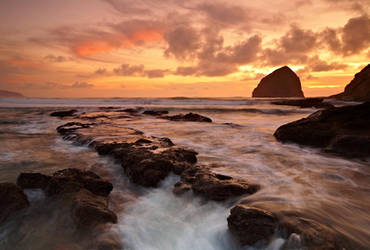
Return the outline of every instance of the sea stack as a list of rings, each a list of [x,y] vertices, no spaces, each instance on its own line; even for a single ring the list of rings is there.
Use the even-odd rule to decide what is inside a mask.
[[[304,97],[304,95],[301,87],[301,83],[299,78],[289,67],[285,66],[274,71],[268,75],[263,78],[253,92],[252,97]]]
[[[330,97],[341,100],[348,101],[357,101],[361,102],[366,101],[370,101],[370,64],[368,64],[368,65],[355,75],[354,79],[346,86],[344,92]]]

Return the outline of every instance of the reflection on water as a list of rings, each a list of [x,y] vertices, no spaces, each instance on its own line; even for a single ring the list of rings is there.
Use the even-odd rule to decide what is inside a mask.
[[[254,195],[244,198],[241,202],[280,211],[295,211],[328,225],[347,236],[361,246],[370,246],[370,163],[365,161],[352,161],[337,157],[323,154],[314,149],[278,143],[272,135],[276,128],[282,124],[304,117],[313,110],[296,110],[292,107],[287,107],[285,112],[250,112],[251,109],[268,110],[275,110],[276,106],[256,102],[246,105],[240,99],[235,102],[228,100],[219,102],[212,100],[214,109],[208,105],[196,106],[197,112],[212,118],[215,122],[210,124],[194,123],[170,122],[148,116],[138,120],[109,120],[119,127],[131,127],[144,131],[146,134],[171,138],[176,144],[192,148],[199,152],[199,163],[217,165],[214,171],[248,179],[261,184],[263,188]],[[111,196],[111,207],[119,213],[119,223],[100,232],[101,235],[117,238],[129,249],[241,249],[227,232],[227,218],[231,204],[207,203],[189,194],[182,198],[175,197],[170,190],[177,177],[171,176],[157,189],[143,189],[130,184],[123,175],[120,167],[109,160],[100,157],[85,147],[74,145],[59,138],[55,131],[55,127],[66,122],[48,116],[49,112],[56,108],[19,108],[17,109],[0,109],[0,139],[2,143],[0,150],[0,181],[14,181],[20,171],[33,171],[49,173],[61,168],[74,167],[91,169],[108,178],[113,182],[115,188]],[[59,249],[61,244],[70,245],[72,249],[83,249],[88,245],[86,241],[92,235],[78,235],[66,218],[62,222],[57,219],[64,211],[52,208],[53,204],[47,201],[36,191],[27,191],[35,205],[24,216],[0,226],[0,236],[5,249],[28,249],[23,247],[31,243],[30,249]],[[171,103],[159,103],[157,108],[169,109],[171,114],[192,110],[196,105],[186,105],[186,101],[171,100]],[[278,249],[282,242],[276,239],[269,247]],[[242,110],[230,112],[235,107]],[[62,242],[57,241],[60,237],[64,238]],[[95,109],[90,107],[83,110]]]

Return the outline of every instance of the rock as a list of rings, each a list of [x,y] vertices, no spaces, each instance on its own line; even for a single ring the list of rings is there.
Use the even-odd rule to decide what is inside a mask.
[[[199,122],[206,122],[210,123],[213,121],[209,118],[198,114],[193,113],[189,113],[187,114],[180,114],[172,116],[165,116],[161,117],[161,118],[173,121],[182,121]]]
[[[318,250],[331,249],[346,249],[342,242],[346,242],[342,235],[327,226],[310,219],[287,213],[282,213],[276,214],[266,210],[245,205],[240,204],[231,209],[230,215],[228,218],[228,226],[232,234],[234,234],[242,245],[253,245],[259,242],[268,243],[270,238],[278,231],[281,237],[285,237],[287,240],[281,249],[294,249],[298,246],[299,249],[314,249]]]
[[[62,117],[60,118],[65,117],[72,116],[78,111],[74,109],[65,111],[59,111],[53,112],[49,115],[51,116],[58,117]]]
[[[146,115],[157,116],[159,116],[170,113],[168,111],[164,111],[163,109],[163,111],[147,110],[142,113]]]
[[[70,133],[69,134],[76,130],[83,128],[89,128],[91,124],[85,124],[78,122],[71,122],[67,123],[58,127],[57,128],[58,133],[59,133],[63,135]]]
[[[191,186],[180,181],[181,182],[177,182],[174,186],[173,193],[176,195],[181,195],[191,190]]]
[[[354,79],[346,86],[344,92],[336,95],[330,97],[333,98],[338,99],[346,101],[357,101],[361,102],[366,101],[370,101],[370,64],[368,64],[365,68],[355,75]]]
[[[112,223],[117,223],[117,217],[115,213],[108,209],[108,201],[106,197],[95,195],[86,189],[82,189],[75,193],[67,194],[72,201],[72,216],[78,226],[91,227],[99,224]]]
[[[306,99],[301,99],[287,100],[275,101],[271,104],[278,105],[297,106],[301,108],[332,108],[335,106],[329,103],[323,102],[325,100],[322,98],[304,98]]]
[[[243,205],[238,205],[231,209],[231,215],[227,218],[229,230],[238,238],[239,242],[243,245],[253,245],[258,242],[263,241],[268,242],[273,235],[278,226],[278,220],[275,215],[267,211],[257,208],[250,207]]]
[[[4,221],[6,219],[11,215],[19,211],[28,207],[29,203],[26,195],[25,195],[20,187],[12,183],[0,183],[0,198],[1,196],[0,203],[0,223]]]
[[[254,184],[250,184],[243,180],[235,179],[229,176],[218,174],[212,172],[208,169],[203,167],[196,166],[185,169],[181,175],[182,183],[190,185],[192,190],[195,194],[200,195],[208,199],[218,201],[222,201],[239,196],[247,194],[249,195],[254,193],[259,190],[259,185]]]
[[[38,173],[22,173],[18,176],[17,181],[17,185],[21,187],[23,189],[41,189],[45,190],[49,183],[49,182],[52,177]]]
[[[370,157],[370,102],[362,104],[358,105],[341,107],[318,111],[303,119],[286,124],[278,128],[274,134],[277,139],[282,142],[292,142],[304,145],[321,148],[328,152],[336,153],[348,157]]]
[[[304,97],[301,86],[301,83],[299,78],[289,67],[285,66],[278,69],[263,78],[253,92],[252,97]]]

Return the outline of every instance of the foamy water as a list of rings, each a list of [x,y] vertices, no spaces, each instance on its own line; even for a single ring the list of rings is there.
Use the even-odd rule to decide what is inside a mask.
[[[182,197],[172,195],[172,187],[178,177],[170,175],[158,189],[144,189],[131,184],[124,175],[122,169],[108,158],[100,157],[85,146],[77,146],[60,138],[55,131],[55,127],[66,122],[49,116],[50,111],[66,106],[77,107],[82,111],[94,110],[96,106],[145,107],[170,110],[171,114],[193,111],[212,118],[214,122],[210,124],[173,122],[147,117],[139,120],[115,122],[117,126],[125,126],[138,129],[149,135],[168,137],[176,144],[194,149],[199,153],[199,164],[218,164],[214,171],[253,181],[262,185],[262,189],[254,195],[242,199],[241,202],[278,211],[296,211],[330,226],[347,236],[360,246],[370,246],[370,161],[355,161],[324,154],[315,149],[277,142],[272,135],[276,128],[283,124],[306,116],[315,110],[270,105],[268,101],[240,99],[144,99],[54,100],[46,99],[14,101],[2,100],[3,104],[17,108],[0,108],[0,137],[4,143],[0,151],[0,181],[14,181],[20,171],[35,171],[49,173],[68,167],[89,168],[112,181],[115,188],[111,195],[111,208],[119,214],[119,224],[107,228],[101,235],[111,235],[128,249],[177,249],[242,249],[228,232],[226,219],[233,204],[208,202],[189,193]],[[61,212],[55,211],[39,217],[39,213],[45,213],[46,207],[52,207],[36,189],[27,192],[36,206],[26,214],[21,227],[16,222],[0,226],[0,249],[40,249],[52,249],[60,245],[72,244],[75,249],[95,249],[87,243],[92,236],[76,236],[67,221],[64,225],[57,219]],[[283,243],[278,234],[266,249],[278,249]],[[36,230],[25,231],[25,222],[28,229],[37,223],[42,225]],[[65,240],[53,242],[49,237],[61,237]],[[15,217],[14,221],[23,220]],[[250,246],[243,249],[254,249]]]

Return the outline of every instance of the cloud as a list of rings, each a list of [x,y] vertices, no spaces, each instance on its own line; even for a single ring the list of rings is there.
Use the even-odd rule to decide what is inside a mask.
[[[43,59],[49,62],[54,62],[59,63],[69,61],[73,59],[69,57],[69,58],[62,56],[48,55],[43,58]]]
[[[242,6],[230,5],[226,3],[217,2],[207,3],[206,2],[197,6],[197,9],[202,12],[205,13],[208,18],[208,21],[212,21],[220,24],[227,25],[232,25],[244,23],[244,24],[248,21],[249,17],[248,18],[247,12]]]
[[[94,73],[94,74],[99,75],[105,75],[107,72],[108,71],[104,68],[101,68],[97,69]]]
[[[144,75],[148,77],[149,78],[162,78],[164,77],[166,73],[171,72],[168,70],[155,69],[153,70],[146,70],[144,71]]]
[[[170,71],[166,69],[152,69],[146,70],[144,65],[135,65],[123,64],[119,67],[113,69],[113,73],[117,75],[126,76],[135,76],[153,78],[161,78],[165,77],[166,73],[169,73]]]
[[[346,55],[350,55],[355,54],[361,52],[365,49],[368,49],[370,46],[370,18],[364,15],[359,17],[349,19],[347,23],[343,28],[342,38],[343,46],[343,53]]]
[[[91,88],[95,86],[92,84],[90,84],[86,82],[76,82],[74,83],[69,87],[74,88]]]
[[[348,66],[345,64],[335,62],[331,62],[329,63],[322,60],[317,56],[314,56],[308,60],[306,68],[307,68],[312,72],[320,72],[336,70],[342,70],[347,68]]]
[[[174,29],[170,30],[164,34],[164,38],[168,45],[167,49],[164,52],[166,56],[171,56],[171,55],[180,60],[188,59],[194,57],[196,52],[200,46],[200,34],[194,28],[185,26],[179,26]]]

